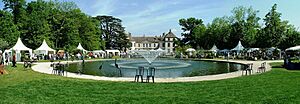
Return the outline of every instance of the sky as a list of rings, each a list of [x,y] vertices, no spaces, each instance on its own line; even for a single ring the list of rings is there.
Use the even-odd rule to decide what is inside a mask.
[[[181,37],[182,30],[178,22],[180,18],[186,18],[193,17],[198,18],[203,20],[205,24],[211,23],[212,20],[217,17],[228,16],[232,15],[231,11],[234,7],[241,6],[250,7],[250,6],[254,9],[259,11],[258,15],[260,18],[264,18],[265,14],[271,9],[272,5],[276,3],[278,6],[278,12],[282,13],[281,20],[288,20],[290,24],[294,24],[297,28],[300,27],[300,12],[297,10],[300,10],[300,0],[58,0],[61,1],[70,1],[75,2],[82,11],[83,12],[91,16],[104,15],[109,15],[114,16],[121,19],[126,31],[130,33],[135,36],[140,36],[144,35],[149,36],[161,35],[162,33],[167,32],[171,29],[178,37]],[[0,3],[0,8],[3,8],[3,3]],[[259,23],[263,24],[262,19]],[[31,1],[33,0],[28,0],[28,2]]]

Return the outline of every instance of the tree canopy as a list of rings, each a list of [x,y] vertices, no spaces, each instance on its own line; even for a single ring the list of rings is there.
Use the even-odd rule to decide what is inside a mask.
[[[211,48],[215,43],[219,49],[231,49],[235,47],[240,40],[244,46],[250,48],[265,48],[276,47],[281,49],[285,49],[300,44],[300,38],[299,33],[294,26],[289,24],[288,21],[281,21],[281,13],[277,12],[277,4],[274,4],[269,12],[263,17],[264,26],[259,24],[260,18],[256,14],[260,11],[255,10],[251,7],[241,7],[243,6],[235,7],[232,11],[232,16],[217,17],[210,23],[205,26],[203,23],[202,19],[193,18],[193,17],[185,19],[180,19],[179,24],[182,28],[183,31],[182,36],[184,37],[181,41],[181,43],[186,43],[194,48],[201,49],[207,49]]]
[[[128,47],[129,40],[127,38],[124,28],[121,23],[121,20],[111,16],[100,16],[103,17],[110,17],[108,18],[102,18],[92,17],[87,15],[80,10],[74,2],[70,2],[48,1],[41,0],[31,1],[27,3],[25,0],[1,0],[4,4],[4,8],[0,12],[0,38],[9,43],[8,47],[12,47],[15,43],[18,37],[22,37],[21,38],[25,45],[33,49],[35,49],[39,47],[44,39],[46,40],[49,46],[55,49],[63,49],[69,51],[73,51],[77,46],[80,42],[84,48],[88,50],[94,50],[110,48],[120,49],[120,51],[124,47]],[[105,21],[109,21],[107,27],[104,28]]]

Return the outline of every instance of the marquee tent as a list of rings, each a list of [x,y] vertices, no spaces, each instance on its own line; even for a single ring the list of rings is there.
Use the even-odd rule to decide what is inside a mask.
[[[19,37],[16,44],[10,49],[8,50],[12,50],[16,51],[16,57],[17,61],[20,61],[21,59],[21,51],[29,51],[29,55],[32,56],[32,49],[29,48],[24,45],[20,38],[21,37]]]
[[[219,50],[214,43],[213,47],[208,51],[217,52]]]
[[[35,50],[35,53],[47,55],[47,54],[50,52],[48,51],[53,52],[53,54],[55,54],[55,50],[49,47],[44,39],[43,42],[41,46]]]
[[[81,43],[79,43],[77,49],[84,51],[82,52],[87,52],[87,50],[86,50],[82,47]]]
[[[241,41],[239,41],[237,46],[236,47],[231,50],[233,51],[242,51],[244,48],[241,43]]]
[[[300,45],[292,47],[286,49],[286,51],[295,51],[300,50]]]
[[[102,50],[96,50],[92,51],[92,52],[102,58],[104,58],[106,54],[106,52]]]
[[[190,53],[189,54],[191,57],[192,55],[192,53],[196,51],[196,50],[192,48],[189,48],[185,51]]]

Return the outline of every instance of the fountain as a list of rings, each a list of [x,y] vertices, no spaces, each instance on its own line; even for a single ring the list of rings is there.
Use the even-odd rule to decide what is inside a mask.
[[[161,49],[156,49],[158,50],[137,50],[133,51],[135,52],[142,56],[149,64],[150,66],[154,60],[162,53],[165,52]]]
[[[157,73],[155,75],[156,78],[167,78],[186,77],[202,75],[208,75],[226,73],[235,71],[240,70],[242,65],[232,63],[212,62],[207,61],[187,60],[169,59],[165,58],[165,59],[156,60],[158,56],[164,52],[161,48],[156,50],[140,50],[130,51],[136,54],[140,55],[145,59],[137,59],[133,58],[129,59],[119,59],[117,64],[116,60],[112,60],[102,61],[101,59],[101,64],[98,63],[100,62],[93,62],[85,63],[85,66],[76,66],[76,64],[82,64],[80,63],[75,63],[68,68],[68,71],[76,70],[78,68],[82,70],[83,69],[84,69],[83,74],[87,74],[103,76],[112,77],[131,77],[136,75],[136,69],[141,66],[146,67],[154,67],[159,70],[156,70]],[[122,69],[122,74],[120,71],[120,66]]]

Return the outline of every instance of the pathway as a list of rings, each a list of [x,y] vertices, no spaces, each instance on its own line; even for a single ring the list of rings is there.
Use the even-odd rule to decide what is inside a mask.
[[[199,76],[191,77],[187,77],[169,78],[155,78],[155,82],[182,82],[201,81],[218,80],[232,78],[238,77],[243,75],[241,71],[237,71],[235,72],[227,73],[215,75]],[[84,75],[80,75],[75,73],[67,72],[67,76],[64,77],[78,78],[87,79],[97,80],[114,81],[128,81],[126,82],[132,81],[130,82],[134,81],[134,77],[129,78],[119,77],[106,77],[102,76]],[[270,61],[254,61],[236,60],[228,60],[228,62],[232,62],[244,64],[251,63],[253,63],[253,71],[255,75],[257,70],[257,69],[263,62],[267,62],[266,67],[266,71],[272,70],[271,69],[271,65],[270,67],[269,63],[274,62],[283,62],[282,60]],[[50,62],[45,62],[43,63],[34,63],[37,65],[32,66],[32,68],[33,70],[41,73],[52,74],[52,69],[50,69]],[[226,61],[227,63],[227,60],[208,60],[211,61]],[[79,61],[73,61],[76,62],[81,62]],[[71,63],[71,61],[68,62]],[[91,59],[90,61],[92,61]],[[66,63],[65,61],[64,63]]]

